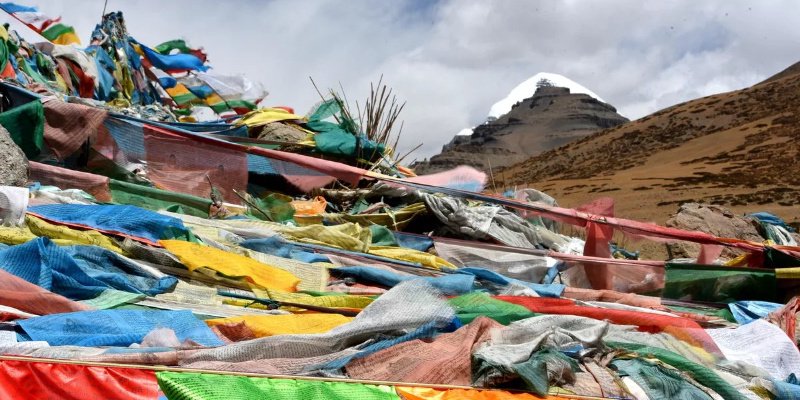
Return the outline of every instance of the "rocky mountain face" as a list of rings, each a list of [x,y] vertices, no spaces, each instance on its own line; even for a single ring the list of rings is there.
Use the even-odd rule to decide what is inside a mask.
[[[571,93],[568,88],[551,86],[540,86],[532,96],[514,105],[508,113],[474,128],[472,135],[456,135],[452,141],[443,147],[442,152],[429,160],[418,163],[412,166],[418,174],[428,174],[453,168],[460,165],[469,165],[487,172],[515,164],[541,153],[587,136],[600,130],[619,125],[629,121],[617,113],[615,108],[588,95]]]

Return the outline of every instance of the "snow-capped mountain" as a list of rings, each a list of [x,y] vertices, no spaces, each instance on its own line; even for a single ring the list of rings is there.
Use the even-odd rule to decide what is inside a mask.
[[[518,85],[504,98],[493,104],[488,115],[490,117],[498,118],[510,111],[513,105],[532,96],[537,89],[537,85],[540,81],[545,80],[549,81],[553,86],[569,88],[571,94],[586,94],[604,103],[606,102],[596,94],[583,86],[562,75],[545,72],[539,72]]]
[[[600,96],[585,87],[570,79],[562,75],[553,73],[541,72],[534,75],[521,83],[511,90],[507,96],[493,104],[489,111],[487,118],[497,118],[509,112],[513,105],[530,97],[534,94],[540,81],[545,80],[554,86],[568,88],[572,94],[586,94],[602,102],[606,102]],[[470,135],[474,132],[474,127],[460,130],[455,136],[460,136]]]
[[[614,107],[606,103],[598,96],[583,86],[561,75],[549,73],[538,73],[518,85],[504,98],[493,105],[485,123],[459,131],[443,148],[441,153],[415,165],[417,173],[431,173],[453,168],[459,165],[470,165],[487,171],[508,166],[525,160],[530,157],[587,136],[597,131],[624,123],[628,120],[617,113]]]

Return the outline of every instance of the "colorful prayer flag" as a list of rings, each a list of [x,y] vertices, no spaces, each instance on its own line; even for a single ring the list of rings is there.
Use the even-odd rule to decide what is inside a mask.
[[[195,56],[201,60],[204,64],[207,60],[207,54],[201,49],[193,49],[189,47],[185,40],[181,39],[175,39],[162,43],[158,45],[154,48],[158,53],[167,55],[172,53],[173,50],[178,50],[179,53],[186,54],[190,54]]]
[[[19,5],[12,3],[0,3],[0,9],[8,13],[33,30],[40,34],[52,43],[64,45],[75,44],[80,44],[80,41],[75,32],[72,26],[65,25],[60,22],[61,17],[52,18],[38,11],[37,7],[31,7]]]

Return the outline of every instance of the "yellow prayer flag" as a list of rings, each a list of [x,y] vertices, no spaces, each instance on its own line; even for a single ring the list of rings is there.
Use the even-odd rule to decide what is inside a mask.
[[[235,122],[236,125],[245,125],[249,127],[264,125],[268,123],[287,120],[301,120],[305,117],[293,114],[283,109],[277,108],[264,108],[247,113],[242,118]]]
[[[210,326],[226,324],[234,324],[243,322],[257,337],[261,337],[288,334],[313,334],[326,332],[336,327],[352,321],[353,318],[343,316],[339,314],[290,314],[286,315],[252,315],[215,319],[204,321]]]
[[[444,269],[456,269],[456,266],[441,258],[432,254],[412,249],[399,247],[387,246],[371,246],[368,253],[371,254],[394,259],[416,263],[439,270]]]
[[[205,267],[215,271],[228,277],[243,278],[255,285],[269,289],[276,289],[291,292],[295,291],[300,281],[296,276],[279,268],[256,261],[248,257],[228,252],[214,248],[180,240],[161,240],[160,244],[179,259],[191,271]]]

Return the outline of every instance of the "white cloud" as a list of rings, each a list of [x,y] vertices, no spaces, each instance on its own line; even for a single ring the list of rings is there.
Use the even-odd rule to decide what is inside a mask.
[[[291,106],[302,113],[320,99],[307,79],[311,75],[323,90],[341,83],[351,101],[366,97],[369,83],[384,75],[384,79],[407,104],[402,117],[405,123],[402,147],[407,149],[423,141],[424,147],[414,155],[419,158],[432,155],[460,129],[482,123],[490,106],[518,84],[539,71],[560,73],[596,92],[630,118],[637,118],[681,101],[751,85],[796,62],[800,31],[795,30],[800,1],[745,2],[740,0],[649,2],[634,0],[585,1],[465,0],[421,1],[313,0],[309,1],[109,0],[108,11],[123,10],[131,35],[151,45],[180,36],[208,51],[212,65],[222,73],[242,73],[261,82],[272,93],[266,104]],[[64,22],[75,26],[82,40],[87,38],[102,14],[103,0],[19,0],[22,4],[37,5],[47,14],[62,15]],[[13,24],[26,38],[33,39],[34,34]]]

